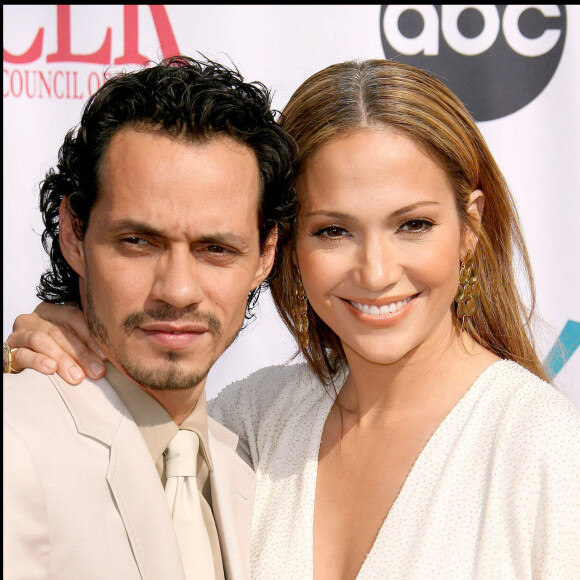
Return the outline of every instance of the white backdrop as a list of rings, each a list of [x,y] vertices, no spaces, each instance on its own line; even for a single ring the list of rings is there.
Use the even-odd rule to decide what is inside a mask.
[[[281,110],[294,90],[311,74],[335,62],[359,58],[383,58],[380,6],[135,6],[3,6],[4,182],[4,305],[3,337],[8,337],[16,314],[32,311],[38,302],[34,291],[47,262],[39,240],[43,229],[38,207],[38,183],[55,163],[65,132],[79,122],[82,106],[92,90],[96,89],[105,69],[132,68],[138,54],[155,60],[165,55],[159,46],[176,47],[180,53],[195,57],[201,54],[225,64],[235,63],[248,81],[259,80],[275,90],[274,106]],[[536,98],[516,112],[496,120],[482,121],[479,125],[516,198],[537,284],[538,312],[551,330],[541,334],[540,355],[545,358],[556,338],[566,326],[569,358],[557,375],[556,382],[580,407],[580,353],[572,351],[580,339],[580,245],[578,238],[580,220],[580,6],[566,6],[566,35],[562,56],[552,79]],[[292,340],[275,313],[268,295],[262,296],[257,318],[241,335],[209,374],[208,395],[213,397],[224,385],[265,365],[285,363],[294,351]]]

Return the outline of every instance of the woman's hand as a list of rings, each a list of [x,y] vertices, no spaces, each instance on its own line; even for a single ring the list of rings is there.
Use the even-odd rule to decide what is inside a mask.
[[[88,329],[83,313],[74,306],[66,305],[57,305],[43,302],[30,314],[18,316],[14,322],[12,334],[8,337],[7,341],[11,348],[17,350],[12,352],[12,367],[16,370],[32,368],[44,374],[52,374],[56,371],[66,381],[71,384],[79,384],[87,376],[96,380],[105,375],[105,367],[103,363],[106,359]]]

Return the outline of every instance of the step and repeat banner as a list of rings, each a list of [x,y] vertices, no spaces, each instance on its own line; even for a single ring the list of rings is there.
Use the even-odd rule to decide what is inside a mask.
[[[38,207],[38,184],[53,164],[66,131],[78,123],[84,102],[103,82],[106,75],[176,54],[207,58],[238,67],[247,81],[259,80],[274,90],[274,107],[281,110],[294,90],[311,74],[333,63],[360,58],[392,58],[432,71],[460,96],[474,115],[515,196],[535,275],[538,312],[545,324],[539,329],[539,351],[556,383],[580,406],[580,278],[580,7],[569,5],[460,5],[294,6],[50,5],[3,7],[4,235],[4,308],[3,337],[7,337],[17,314],[32,311],[37,304],[36,285],[47,264],[40,239],[43,228]],[[293,341],[278,318],[268,294],[262,294],[258,314],[210,373],[208,388],[210,398],[228,383],[264,366],[288,362],[294,352]],[[559,339],[562,349],[552,350]]]

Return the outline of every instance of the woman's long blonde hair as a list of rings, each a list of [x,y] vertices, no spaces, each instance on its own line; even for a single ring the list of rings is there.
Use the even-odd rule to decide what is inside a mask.
[[[481,289],[476,312],[465,321],[465,329],[474,340],[502,358],[514,360],[544,380],[548,379],[534,348],[530,326],[535,306],[535,289],[528,255],[511,193],[475,122],[459,99],[442,83],[430,74],[414,67],[386,60],[338,63],[314,74],[296,90],[283,112],[282,125],[297,144],[296,175],[300,176],[314,152],[330,140],[362,127],[392,128],[411,137],[438,162],[447,174],[454,190],[457,210],[464,232],[470,229],[479,237],[474,260]],[[280,275],[271,282],[271,292],[279,313],[298,343],[307,362],[322,381],[328,384],[336,372],[346,367],[346,360],[339,337],[308,307],[310,341],[306,348],[300,343],[300,334],[294,313],[298,306],[296,298],[295,231],[295,222],[294,231],[284,232],[287,242],[279,248]],[[485,193],[485,207],[481,225],[471,218],[466,210],[470,194],[479,188]],[[531,307],[526,307],[517,287],[514,265],[519,257],[529,290]]]

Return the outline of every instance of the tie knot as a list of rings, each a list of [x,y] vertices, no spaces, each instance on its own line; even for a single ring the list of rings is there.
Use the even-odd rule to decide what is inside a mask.
[[[199,439],[196,433],[183,429],[176,434],[169,444],[165,452],[165,472],[166,478],[181,476],[185,477],[190,476],[196,477],[197,461],[197,457],[199,445]]]

